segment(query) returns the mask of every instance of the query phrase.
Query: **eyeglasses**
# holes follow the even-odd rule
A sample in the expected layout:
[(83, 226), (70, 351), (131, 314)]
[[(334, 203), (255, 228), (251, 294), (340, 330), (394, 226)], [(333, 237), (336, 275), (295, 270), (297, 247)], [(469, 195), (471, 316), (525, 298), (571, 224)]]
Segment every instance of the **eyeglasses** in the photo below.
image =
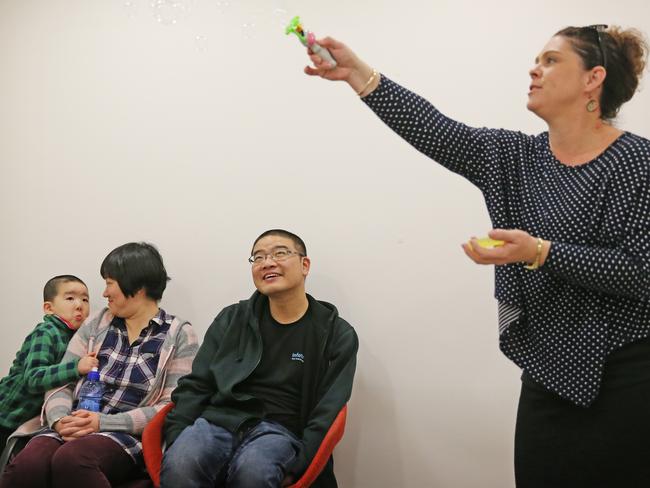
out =
[(584, 28), (592, 30), (596, 32), (598, 45), (600, 51), (602, 62), (602, 66), (607, 70), (607, 60), (604, 47), (602, 34), (608, 27), (608, 25), (602, 24), (595, 25), (591, 25)]
[(305, 254), (297, 252), (284, 248), (278, 248), (273, 250), (269, 253), (264, 253), (260, 252), (254, 254), (248, 258), (249, 263), (254, 266), (258, 266), (265, 262), (266, 258), (269, 257), (275, 262), (279, 262), (284, 261), (291, 257), (295, 255), (305, 257)]

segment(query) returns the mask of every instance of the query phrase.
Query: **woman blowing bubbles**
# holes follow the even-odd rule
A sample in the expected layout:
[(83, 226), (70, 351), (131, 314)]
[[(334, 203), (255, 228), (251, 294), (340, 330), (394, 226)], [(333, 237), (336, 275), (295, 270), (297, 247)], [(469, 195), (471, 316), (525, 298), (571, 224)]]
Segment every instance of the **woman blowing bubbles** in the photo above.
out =
[(389, 127), (421, 152), (472, 182), (482, 191), (493, 226), (490, 238), (506, 241), (502, 247), (482, 249), (474, 238), (462, 248), (475, 263), (496, 265), (496, 297), (499, 302), (500, 349), (523, 370), (515, 440), (515, 470), (518, 487), (650, 487), (650, 267), (650, 140), (618, 129), (611, 124), (621, 105), (633, 96), (645, 66), (648, 47), (639, 31), (601, 26), (567, 27), (554, 35), (534, 59), (527, 108), (548, 123), (548, 131), (532, 137), (514, 131), (470, 128), (441, 114), (433, 105), (372, 69), (343, 44), (328, 37), (318, 42), (330, 51), (338, 63), (335, 69), (311, 53), (314, 66), (305, 68), (306, 74), (347, 82)]

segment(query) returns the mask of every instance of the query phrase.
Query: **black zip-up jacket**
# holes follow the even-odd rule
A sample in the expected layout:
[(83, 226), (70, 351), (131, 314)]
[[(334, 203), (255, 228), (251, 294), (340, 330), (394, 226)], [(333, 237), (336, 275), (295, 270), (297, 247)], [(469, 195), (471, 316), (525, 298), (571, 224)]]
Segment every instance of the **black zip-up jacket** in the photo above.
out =
[[(191, 373), (181, 379), (172, 395), (175, 407), (165, 420), (165, 440), (169, 446), (185, 428), (201, 417), (236, 434), (247, 420), (264, 418), (263, 402), (251, 396), (235, 392), (235, 387), (249, 377), (262, 359), (262, 343), (258, 319), (262, 307), (268, 307), (268, 298), (256, 291), (251, 298), (225, 308), (213, 321), (194, 360)], [(302, 438), (300, 452), (286, 471), (297, 479), (302, 475), (313, 458), (335, 417), (350, 398), (356, 364), (358, 341), (355, 331), (339, 314), (334, 306), (307, 295), (311, 311), (312, 323), (306, 339), (305, 357), (313, 359), (306, 362), (303, 374), (303, 395), (301, 407)], [(313, 487), (336, 487), (331, 460)]]

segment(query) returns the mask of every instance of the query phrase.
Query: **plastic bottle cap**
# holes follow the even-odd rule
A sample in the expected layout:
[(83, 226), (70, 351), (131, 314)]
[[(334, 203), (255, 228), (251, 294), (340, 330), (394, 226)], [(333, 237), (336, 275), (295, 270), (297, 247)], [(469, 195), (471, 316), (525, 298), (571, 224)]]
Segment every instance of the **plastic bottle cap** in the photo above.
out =
[(93, 367), (87, 376), (88, 380), (95, 381), (99, 381), (100, 377), (97, 367)]

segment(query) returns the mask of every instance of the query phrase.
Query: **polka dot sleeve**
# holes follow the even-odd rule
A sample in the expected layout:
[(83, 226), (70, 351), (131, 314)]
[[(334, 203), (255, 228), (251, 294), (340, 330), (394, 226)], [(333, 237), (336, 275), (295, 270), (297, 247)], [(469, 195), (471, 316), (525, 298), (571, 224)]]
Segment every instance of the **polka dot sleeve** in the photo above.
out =
[(609, 294), (620, 295), (642, 300), (650, 300), (650, 247), (648, 241), (650, 234), (650, 227), (633, 228), (619, 248), (615, 249), (592, 247), (557, 242), (553, 242), (548, 259), (544, 267), (546, 271), (563, 278), (568, 282), (582, 287)]
[(363, 99), (382, 120), (401, 137), (419, 151), (452, 171), (465, 177), (484, 191), (489, 186), (500, 185), (499, 177), (503, 174), (503, 166), (512, 160), (512, 154), (501, 151), (500, 146), (505, 145), (514, 153), (528, 151), (534, 139), (529, 136), (511, 131), (482, 128), (474, 128), (453, 120), (438, 111), (431, 103), (419, 96), (405, 89), (382, 75), (379, 88)]

